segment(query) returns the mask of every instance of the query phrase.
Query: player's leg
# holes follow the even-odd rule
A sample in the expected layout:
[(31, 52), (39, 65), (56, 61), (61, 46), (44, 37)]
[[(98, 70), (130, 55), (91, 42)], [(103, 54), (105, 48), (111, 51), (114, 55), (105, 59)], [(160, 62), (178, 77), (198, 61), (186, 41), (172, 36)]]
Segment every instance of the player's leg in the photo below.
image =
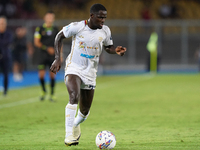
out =
[[(38, 73), (40, 83), (42, 90), (40, 100), (44, 100), (45, 98), (46, 93), (45, 82), (45, 72), (46, 74), (44, 67), (45, 66), (41, 65), (39, 66), (42, 68), (39, 68)], [(42, 67), (40, 66), (44, 66)]]
[(91, 90), (81, 89), (81, 95), (80, 99), (79, 106), (78, 114), (75, 120), (74, 125), (77, 126), (81, 123), (86, 120), (89, 114), (89, 112), (93, 99), (94, 93), (94, 89)]
[(80, 123), (84, 122), (87, 118), (88, 117), (90, 108), (93, 100), (94, 90), (89, 90), (81, 89), (81, 95), (79, 104), (79, 108), (78, 113), (75, 119), (73, 129), (73, 135), (78, 141), (80, 137), (81, 136)]
[(5, 58), (2, 62), (1, 60), (1, 64), (4, 77), (4, 90), (3, 95), (6, 96), (7, 95), (8, 87), (8, 81), (9, 67), (9, 60), (5, 60)]
[(48, 61), (48, 56), (46, 51), (42, 50), (40, 50), (38, 56), (38, 74), (40, 83), (42, 90), (40, 98), (40, 100), (44, 100), (47, 92), (46, 89), (45, 85), (46, 85), (45, 81), (45, 77), (46, 71), (45, 70), (48, 64), (47, 59)]
[[(49, 73), (50, 79), (50, 88), (51, 90), (50, 95), (50, 99), (49, 100), (53, 102), (55, 99), (54, 93), (55, 85), (55, 74), (54, 73), (50, 71)], [(50, 68), (52, 64), (52, 63), (54, 60), (55, 56), (53, 55), (49, 55), (48, 53), (48, 67)]]
[(73, 126), (76, 113), (77, 109), (78, 102), (80, 97), (80, 92), (81, 78), (76, 75), (68, 74), (66, 80), (66, 84), (69, 95), (69, 102), (66, 107), (65, 110), (65, 129), (66, 133), (65, 138), (65, 143), (67, 146), (76, 145), (78, 144), (78, 140), (73, 137), (73, 132), (72, 134), (73, 128)]
[(50, 74), (50, 86), (51, 90), (50, 97), (50, 101), (52, 101), (52, 103), (55, 99), (54, 95), (55, 81), (55, 74), (52, 72), (48, 73)]
[(13, 61), (13, 77), (14, 81), (21, 81), (19, 74), (19, 63), (17, 61)]
[(14, 81), (21, 81), (23, 79), (22, 75), (20, 71), (20, 52), (17, 52), (15, 49), (13, 52), (13, 57), (12, 55), (13, 59), (13, 77)]

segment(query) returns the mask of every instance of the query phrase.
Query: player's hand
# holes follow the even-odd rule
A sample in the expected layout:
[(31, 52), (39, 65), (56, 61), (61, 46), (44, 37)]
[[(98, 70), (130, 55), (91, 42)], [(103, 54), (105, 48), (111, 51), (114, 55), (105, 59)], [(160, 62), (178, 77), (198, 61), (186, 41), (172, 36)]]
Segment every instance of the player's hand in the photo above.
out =
[(126, 52), (126, 48), (121, 46), (117, 46), (115, 50), (118, 55), (123, 56), (125, 53)]
[(60, 69), (61, 67), (61, 60), (59, 59), (55, 59), (50, 68), (50, 71), (56, 74)]
[(54, 55), (55, 51), (54, 52), (54, 47), (48, 47), (47, 50), (48, 54), (53, 55)]

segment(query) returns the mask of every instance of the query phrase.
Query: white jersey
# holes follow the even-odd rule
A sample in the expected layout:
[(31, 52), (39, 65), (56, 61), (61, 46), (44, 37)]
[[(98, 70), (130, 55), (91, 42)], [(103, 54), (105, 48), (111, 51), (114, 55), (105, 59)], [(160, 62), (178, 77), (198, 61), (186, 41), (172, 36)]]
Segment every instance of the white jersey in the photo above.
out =
[(88, 27), (87, 22), (86, 20), (78, 22), (74, 22), (64, 27), (63, 28), (62, 30), (66, 38), (72, 37), (72, 42), (71, 51), (66, 60), (66, 62), (65, 75), (69, 74), (68, 71), (69, 69), (71, 74), (72, 70), (74, 70), (79, 72), (83, 76), (89, 79), (90, 80), (95, 80), (96, 78), (96, 73), (98, 68), (99, 58), (103, 48), (103, 44), (105, 46), (113, 45), (113, 42), (111, 36), (111, 32), (108, 26), (104, 25), (103, 25), (102, 29), (98, 29), (94, 30)]

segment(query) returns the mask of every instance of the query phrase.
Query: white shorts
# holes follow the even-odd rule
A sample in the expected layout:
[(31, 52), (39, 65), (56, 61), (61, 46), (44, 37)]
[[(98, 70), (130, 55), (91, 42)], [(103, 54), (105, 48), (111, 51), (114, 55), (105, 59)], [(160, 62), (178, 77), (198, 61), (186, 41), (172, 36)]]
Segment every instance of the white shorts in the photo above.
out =
[(76, 75), (80, 77), (82, 81), (81, 86), (80, 88), (83, 89), (90, 90), (95, 89), (96, 85), (96, 79), (92, 80), (89, 79), (80, 73), (80, 71), (73, 69), (69, 69), (69, 67), (65, 73), (65, 85), (67, 82), (68, 78), (68, 74), (72, 74)]

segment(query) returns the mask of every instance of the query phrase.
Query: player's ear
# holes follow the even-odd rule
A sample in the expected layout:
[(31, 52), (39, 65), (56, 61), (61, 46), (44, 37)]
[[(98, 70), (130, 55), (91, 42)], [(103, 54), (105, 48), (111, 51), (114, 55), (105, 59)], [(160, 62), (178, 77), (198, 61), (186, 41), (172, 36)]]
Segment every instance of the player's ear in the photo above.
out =
[(90, 17), (93, 18), (94, 17), (94, 13), (90, 13)]

